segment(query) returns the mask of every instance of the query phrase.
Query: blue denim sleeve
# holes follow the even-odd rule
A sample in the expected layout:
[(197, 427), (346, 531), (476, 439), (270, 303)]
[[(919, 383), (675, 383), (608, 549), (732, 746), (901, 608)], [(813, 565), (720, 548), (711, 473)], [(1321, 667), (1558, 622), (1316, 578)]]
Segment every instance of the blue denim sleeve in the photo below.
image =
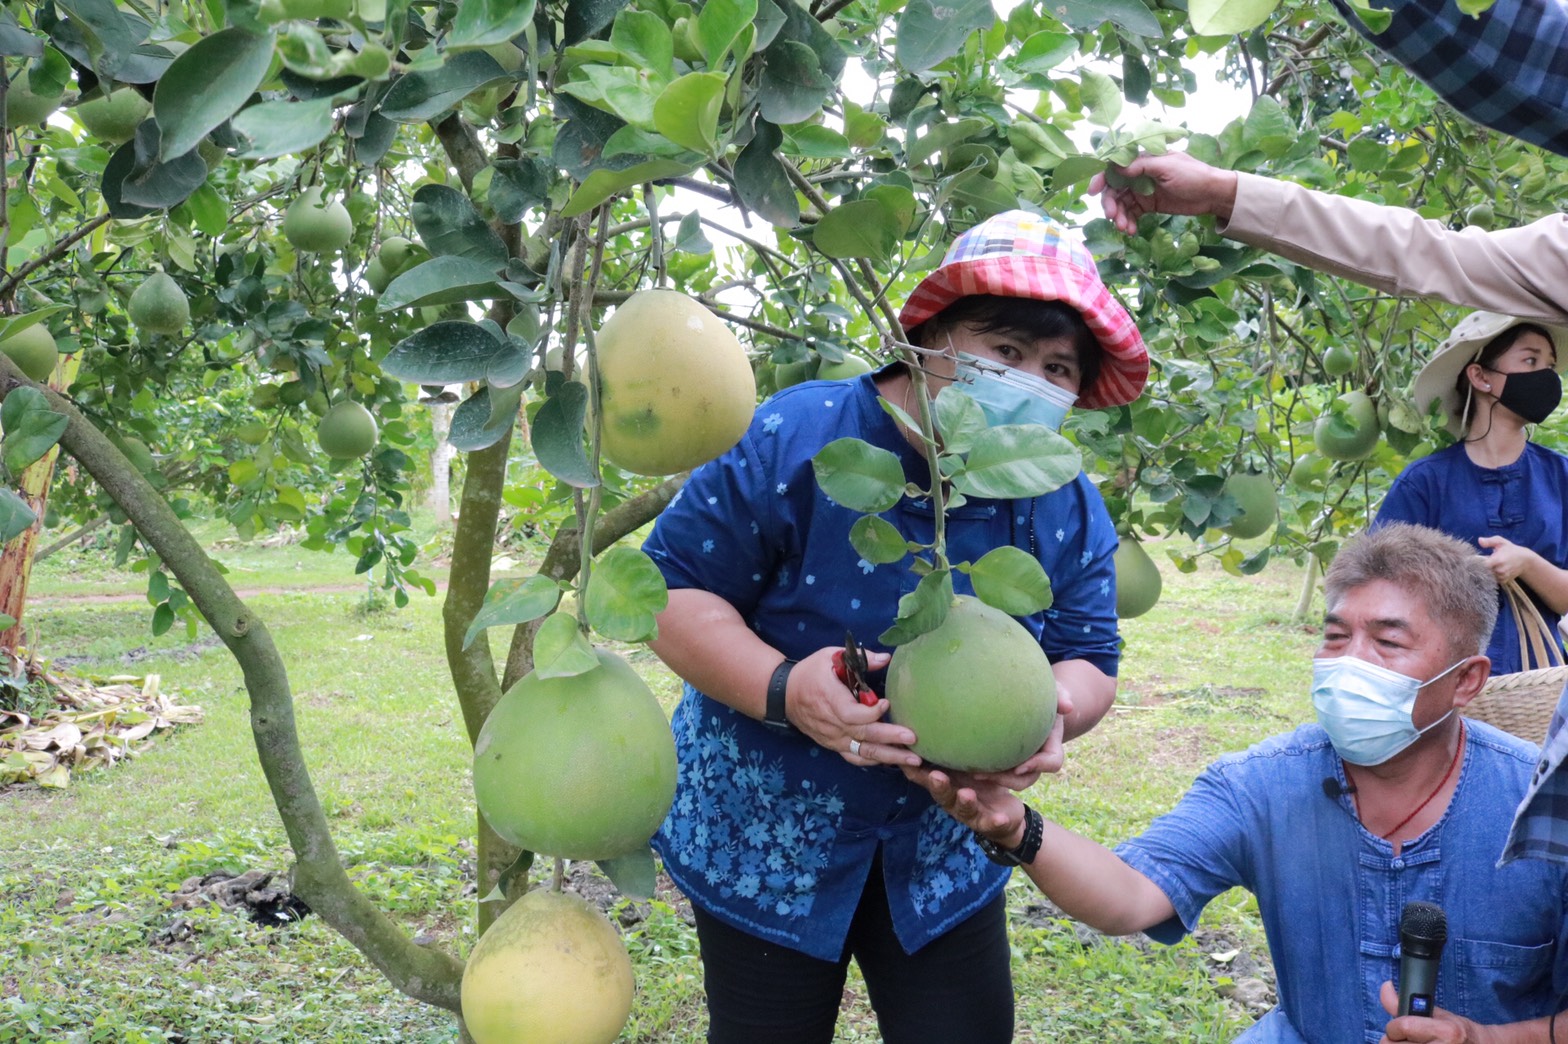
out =
[[(1092, 664), (1108, 676), (1117, 676), (1120, 656), (1120, 641), (1115, 605), (1115, 579), (1114, 558), (1117, 542), (1114, 527), (1098, 491), (1080, 476), (1080, 502), (1077, 508), (1083, 520), (1074, 539), (1066, 541), (1054, 567), (1046, 562), (1052, 583), (1053, 605), (1045, 614), (1040, 641), (1051, 662), (1077, 658)], [(1041, 544), (1050, 547), (1054, 536), (1049, 519), (1039, 523)]]
[(762, 589), (752, 578), (757, 574), (771, 575), (776, 557), (775, 526), (783, 506), (780, 500), (768, 497), (769, 477), (749, 432), (736, 446), (717, 459), (698, 468), (657, 519), (643, 547), (661, 571), (670, 589), (701, 589), (724, 598), (744, 616), (749, 616)]
[(1256, 824), (1246, 822), (1230, 784), (1212, 765), (1200, 777), (1172, 811), (1156, 819), (1143, 834), (1120, 845), (1114, 850), (1123, 861), (1149, 879), (1167, 895), (1177, 916), (1146, 930), (1147, 936), (1161, 943), (1173, 944), (1195, 928), (1205, 906), (1215, 897), (1233, 887), (1249, 884), (1247, 842)]

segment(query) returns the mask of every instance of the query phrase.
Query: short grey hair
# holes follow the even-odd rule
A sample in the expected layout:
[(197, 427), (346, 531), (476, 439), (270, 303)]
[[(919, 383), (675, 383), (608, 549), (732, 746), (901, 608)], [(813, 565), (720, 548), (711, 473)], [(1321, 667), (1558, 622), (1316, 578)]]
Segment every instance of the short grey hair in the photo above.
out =
[(1434, 529), (1406, 523), (1393, 523), (1356, 535), (1340, 549), (1325, 575), (1325, 602), (1331, 613), (1346, 592), (1380, 579), (1418, 596), (1435, 622), (1446, 632), (1453, 654), (1468, 656), (1485, 652), (1498, 614), (1498, 585), (1484, 559), (1469, 544)]

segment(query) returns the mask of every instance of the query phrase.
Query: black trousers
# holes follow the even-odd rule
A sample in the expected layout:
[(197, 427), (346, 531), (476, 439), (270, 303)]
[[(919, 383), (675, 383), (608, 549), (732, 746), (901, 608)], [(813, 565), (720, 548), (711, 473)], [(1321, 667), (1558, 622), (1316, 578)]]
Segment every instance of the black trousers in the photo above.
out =
[(710, 1019), (707, 1041), (719, 1044), (831, 1044), (850, 958), (859, 964), (885, 1044), (930, 1044), (936, 1042), (1003, 1044), (1012, 1040), (1014, 1011), (1004, 897), (1000, 896), (962, 923), (912, 954), (905, 954), (894, 933), (878, 855), (850, 926), (844, 954), (836, 961), (824, 961), (737, 929), (694, 907)]

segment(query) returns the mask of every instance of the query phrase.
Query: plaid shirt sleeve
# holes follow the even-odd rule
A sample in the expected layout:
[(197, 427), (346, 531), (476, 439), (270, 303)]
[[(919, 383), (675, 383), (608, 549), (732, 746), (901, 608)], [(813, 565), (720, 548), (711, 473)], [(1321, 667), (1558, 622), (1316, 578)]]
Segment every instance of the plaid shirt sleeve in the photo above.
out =
[(1430, 87), (1462, 114), (1481, 124), (1559, 154), (1568, 155), (1568, 3), (1563, 0), (1500, 0), (1476, 18), (1461, 13), (1454, 0), (1385, 0), (1377, 5), (1388, 9), (1393, 19), (1387, 31), (1372, 34), (1342, 0), (1331, 1), (1352, 27)]
[(1519, 808), (1499, 865), (1517, 858), (1539, 858), (1568, 862), (1568, 768), (1564, 765), (1568, 757), (1568, 687), (1556, 707), (1530, 787)]

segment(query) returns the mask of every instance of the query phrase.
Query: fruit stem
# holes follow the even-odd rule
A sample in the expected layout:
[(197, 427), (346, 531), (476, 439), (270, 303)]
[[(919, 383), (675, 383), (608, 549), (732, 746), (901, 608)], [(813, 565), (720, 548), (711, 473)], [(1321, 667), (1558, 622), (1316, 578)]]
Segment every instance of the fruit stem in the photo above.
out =
[[(579, 283), (572, 289), (569, 334), (574, 328), (581, 329), (586, 349), (587, 383), (589, 402), (589, 415), (594, 421), (589, 426), (589, 459), (592, 481), (585, 498), (582, 488), (574, 489), (573, 497), (579, 534), (579, 572), (576, 589), (584, 595), (591, 576), (594, 542), (591, 536), (600, 506), (602, 485), (601, 470), (601, 410), (599, 367), (592, 323), (582, 320), (583, 310), (590, 306), (602, 264), (604, 245), (608, 235), (608, 207), (598, 210), (599, 222), (591, 265), (584, 265), (589, 240), (588, 233), (591, 215), (583, 214), (578, 222), (577, 235), (572, 248), (576, 256), (567, 269), (579, 273)], [(586, 612), (587, 597), (577, 599), (577, 617), (580, 628), (586, 632), (589, 628)]]
[(566, 860), (557, 856), (554, 861), (554, 865), (551, 884), (551, 890), (558, 893), (563, 891), (566, 865)]

